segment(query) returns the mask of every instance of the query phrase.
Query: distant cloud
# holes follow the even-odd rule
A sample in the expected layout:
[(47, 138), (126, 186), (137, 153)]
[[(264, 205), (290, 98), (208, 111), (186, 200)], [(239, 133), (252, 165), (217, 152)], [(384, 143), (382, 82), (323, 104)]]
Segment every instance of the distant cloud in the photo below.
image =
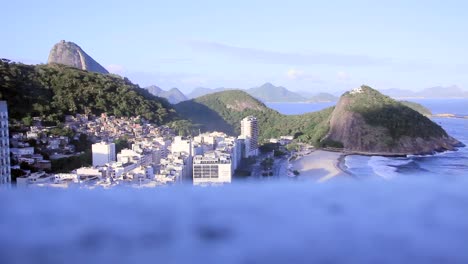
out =
[(286, 74), (289, 79), (297, 79), (303, 76), (304, 72), (305, 71), (301, 71), (294, 69), (289, 69)]
[(286, 72), (286, 77), (291, 80), (304, 80), (316, 82), (322, 82), (319, 77), (315, 75), (310, 73), (306, 73), (305, 71), (292, 68)]
[(188, 44), (194, 49), (200, 51), (217, 53), (226, 55), (231, 57), (263, 63), (270, 64), (308, 65), (321, 65), (344, 66), (362, 66), (385, 65), (390, 63), (390, 59), (376, 58), (364, 55), (353, 55), (316, 52), (318, 53), (306, 54), (272, 51), (260, 49), (248, 48), (232, 46), (220, 43), (214, 42), (193, 41)]
[(350, 74), (343, 71), (339, 71), (337, 74), (337, 78), (338, 80), (343, 82), (351, 80), (351, 76)]

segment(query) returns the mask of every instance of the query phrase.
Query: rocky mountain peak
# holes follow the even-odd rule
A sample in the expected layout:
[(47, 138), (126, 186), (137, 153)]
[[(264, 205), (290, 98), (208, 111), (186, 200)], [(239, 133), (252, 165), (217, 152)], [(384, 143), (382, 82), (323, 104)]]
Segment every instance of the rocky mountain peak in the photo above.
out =
[(62, 40), (53, 46), (49, 54), (48, 60), (48, 64), (56, 63), (66, 65), (80, 69), (95, 72), (107, 74), (109, 72), (102, 66), (91, 57), (79, 46), (75, 43)]

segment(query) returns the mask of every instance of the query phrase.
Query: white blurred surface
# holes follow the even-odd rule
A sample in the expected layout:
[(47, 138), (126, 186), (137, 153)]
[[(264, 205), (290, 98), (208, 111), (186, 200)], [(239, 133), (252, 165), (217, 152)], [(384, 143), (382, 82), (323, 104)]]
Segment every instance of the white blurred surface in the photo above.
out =
[(468, 178), (441, 178), (413, 179), (409, 181), (337, 181), (324, 184), (278, 182), (257, 184), (235, 184), (218, 187), (177, 186), (148, 189), (77, 190), (35, 189), (0, 190), (1, 207), (0, 220), (0, 263), (263, 263), (468, 263)]

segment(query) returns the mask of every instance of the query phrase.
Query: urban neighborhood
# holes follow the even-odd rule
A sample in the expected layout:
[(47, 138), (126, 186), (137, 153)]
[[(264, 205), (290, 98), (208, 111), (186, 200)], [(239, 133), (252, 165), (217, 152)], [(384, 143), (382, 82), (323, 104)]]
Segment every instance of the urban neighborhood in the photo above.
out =
[[(8, 111), (6, 103), (0, 101), (1, 139), (1, 183), (10, 183), (13, 176), (17, 186), (80, 187), (90, 188), (99, 187), (108, 188), (121, 185), (127, 185), (139, 187), (153, 187), (161, 185), (177, 183), (192, 183), (196, 185), (212, 185), (230, 183), (241, 163), (252, 163), (258, 165), (268, 163), (273, 157), (259, 159), (258, 126), (255, 116), (247, 116), (240, 122), (241, 132), (238, 137), (230, 136), (222, 132), (204, 132), (192, 137), (178, 136), (169, 126), (156, 126), (139, 117), (129, 118), (110, 116), (102, 113), (99, 117), (87, 115), (66, 116), (64, 126), (60, 128), (43, 126), (41, 120), (31, 119), (31, 125), (25, 133), (17, 132), (9, 134), (8, 127)], [(67, 167), (78, 159), (82, 159), (90, 150), (92, 159), (89, 165), (66, 171)], [(254, 169), (249, 173), (259, 176), (273, 176), (273, 171), (262, 173), (260, 168)], [(280, 139), (271, 139), (271, 142), (288, 142), (293, 138), (285, 136)], [(92, 142), (89, 149), (82, 148), (87, 142)], [(280, 173), (279, 168), (275, 173)]]

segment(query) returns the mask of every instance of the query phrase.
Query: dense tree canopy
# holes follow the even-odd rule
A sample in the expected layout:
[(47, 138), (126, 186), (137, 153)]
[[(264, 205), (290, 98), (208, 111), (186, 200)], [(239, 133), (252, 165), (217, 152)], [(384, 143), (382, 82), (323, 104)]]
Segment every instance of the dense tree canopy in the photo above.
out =
[(243, 91), (237, 90), (230, 90), (207, 95), (179, 103), (175, 107), (180, 114), (199, 126), (203, 131), (219, 130), (229, 134), (236, 135), (240, 133), (240, 121), (247, 116), (252, 115), (257, 118), (259, 126), (260, 139), (265, 139), (287, 135), (294, 135), (300, 140), (315, 144), (327, 133), (329, 117), (333, 108), (326, 109), (322, 111), (300, 115), (283, 115), (269, 108), (259, 101)]
[[(397, 139), (403, 136), (420, 137), (425, 138), (447, 136), (446, 132), (438, 125), (431, 121), (430, 119), (413, 109), (419, 104), (411, 103), (412, 108), (404, 104), (384, 95), (377, 91), (367, 86), (361, 86), (362, 93), (348, 93), (344, 95), (350, 97), (352, 101), (349, 106), (350, 110), (359, 113), (363, 116), (367, 123), (371, 125), (384, 127), (388, 129), (393, 139)], [(422, 112), (422, 106), (420, 106), (421, 110)]]
[(65, 114), (86, 113), (99, 114), (104, 112), (119, 117), (141, 116), (158, 124), (166, 123), (176, 118), (175, 112), (167, 100), (151, 95), (147, 91), (132, 83), (128, 79), (112, 75), (89, 72), (62, 65), (28, 65), (10, 62), (6, 60), (0, 60), (0, 100), (6, 100), (9, 108), (10, 117), (17, 120), (30, 121), (30, 117), (41, 117), (46, 120), (55, 122), (62, 121)]

